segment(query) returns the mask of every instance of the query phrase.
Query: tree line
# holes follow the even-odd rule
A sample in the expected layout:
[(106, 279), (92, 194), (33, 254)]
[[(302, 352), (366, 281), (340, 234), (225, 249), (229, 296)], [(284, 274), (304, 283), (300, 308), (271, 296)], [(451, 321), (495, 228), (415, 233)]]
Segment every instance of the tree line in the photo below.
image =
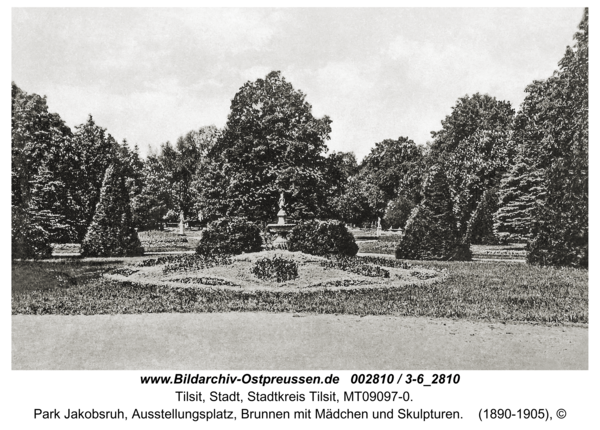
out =
[[(294, 220), (337, 219), (358, 226), (374, 226), (379, 218), (384, 228), (402, 229), (417, 242), (431, 222), (444, 224), (437, 231), (448, 232), (455, 244), (527, 242), (530, 263), (587, 267), (588, 239), (588, 13), (586, 9), (573, 41), (551, 77), (528, 85), (525, 100), (516, 112), (509, 102), (482, 93), (460, 98), (425, 147), (406, 137), (378, 141), (360, 164), (352, 152), (329, 152), (327, 146), (332, 124), (330, 117), (315, 118), (303, 92), (296, 89), (278, 72), (271, 72), (263, 79), (245, 83), (235, 95), (225, 127), (205, 126), (180, 136), (174, 143), (167, 142), (142, 160), (137, 145), (131, 148), (125, 140), (120, 144), (91, 117), (72, 131), (56, 113), (49, 113), (45, 97), (26, 93), (12, 83), (12, 210), (13, 256), (30, 256), (43, 253), (49, 243), (85, 242), (107, 183), (107, 171), (123, 180), (121, 199), (128, 202), (131, 229), (155, 229), (166, 221), (193, 220), (211, 221), (223, 217), (242, 216), (263, 225), (274, 221), (280, 192), (285, 192), (287, 215)], [(430, 244), (442, 248), (448, 244)]]

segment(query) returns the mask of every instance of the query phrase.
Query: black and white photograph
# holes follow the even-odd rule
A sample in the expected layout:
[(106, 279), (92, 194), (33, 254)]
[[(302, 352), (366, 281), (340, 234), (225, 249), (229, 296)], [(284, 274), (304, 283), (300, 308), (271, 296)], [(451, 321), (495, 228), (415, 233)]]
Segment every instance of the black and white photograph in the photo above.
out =
[(14, 7), (10, 9), (11, 147), (11, 278), (7, 360), (8, 387), (14, 398), (11, 423), (61, 429), (64, 421), (99, 427), (105, 419), (120, 427), (198, 425), (197, 421), (278, 426), (365, 419), (386, 429), (440, 419), (453, 429), (497, 420), (548, 421), (585, 428), (592, 418), (591, 398), (581, 388), (594, 378), (594, 344), (590, 338), (589, 195), (589, 8), (581, 6), (535, 7), (190, 7)]
[(52, 370), (231, 369), (365, 369), (588, 370), (588, 10), (583, 8), (346, 9), (226, 8), (168, 9), (138, 8), (12, 8), (11, 232), (12, 246), (12, 369)]

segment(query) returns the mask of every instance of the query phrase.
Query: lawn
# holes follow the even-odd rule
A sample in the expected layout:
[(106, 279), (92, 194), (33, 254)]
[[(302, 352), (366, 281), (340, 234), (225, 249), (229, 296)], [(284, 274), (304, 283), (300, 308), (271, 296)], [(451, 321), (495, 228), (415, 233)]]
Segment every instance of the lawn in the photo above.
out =
[(30, 292), (50, 291), (83, 285), (89, 281), (94, 282), (98, 280), (101, 275), (122, 265), (122, 259), (95, 259), (95, 261), (74, 259), (55, 259), (36, 262), (32, 261), (13, 261), (11, 270), (12, 290), (13, 297)]
[[(525, 244), (507, 244), (505, 245), (471, 245), (471, 250), (473, 259), (478, 260), (484, 259), (485, 260), (498, 260), (525, 261), (526, 255)], [(376, 240), (358, 241), (359, 253), (395, 255), (395, 251), (399, 243), (398, 235), (389, 235), (385, 236), (381, 236)]]
[[(252, 278), (249, 268), (258, 256), (249, 254), (215, 264), (194, 260), (195, 256), (172, 256), (162, 259), (139, 259), (120, 264), (107, 262), (100, 264), (82, 260), (75, 262), (49, 262), (14, 264), (13, 270), (12, 314), (96, 315), (110, 314), (236, 312), (297, 312), (318, 314), (383, 315), (464, 319), (469, 320), (588, 324), (588, 271), (572, 269), (541, 268), (519, 263), (469, 262), (408, 262), (386, 258), (356, 257), (352, 263), (324, 262), (312, 256), (297, 255), (299, 278), (286, 284)], [(361, 275), (350, 271), (363, 266), (380, 267), (380, 272), (387, 271), (391, 277)], [(42, 273), (49, 281), (34, 283)]]
[[(369, 258), (330, 258), (318, 257), (297, 252), (280, 251), (266, 251), (224, 258), (204, 257), (192, 255), (180, 255), (151, 259), (108, 274), (107, 278), (114, 280), (139, 284), (178, 287), (190, 287), (217, 286), (234, 291), (270, 290), (281, 292), (320, 288), (338, 288), (342, 286), (346, 289), (368, 287), (373, 288), (377, 287), (386, 288), (413, 286), (426, 281), (440, 280), (444, 272), (395, 262), (397, 267), (381, 267), (385, 265), (390, 266), (390, 260), (384, 260), (376, 263)], [(252, 269), (258, 260), (272, 260), (275, 256), (285, 261), (294, 261), (298, 267), (298, 276), (282, 283), (272, 279), (262, 279), (252, 274)]]
[(398, 245), (398, 239), (395, 237), (390, 237), (389, 239), (386, 237), (380, 237), (379, 240), (360, 241), (356, 243), (359, 245), (359, 252), (362, 253), (376, 254), (393, 255), (395, 254), (395, 251)]
[(187, 231), (186, 235), (182, 236), (175, 232), (166, 230), (164, 231), (153, 230), (149, 231), (142, 231), (137, 234), (146, 253), (153, 252), (163, 252), (186, 251), (195, 250), (200, 239), (200, 232), (196, 231)]

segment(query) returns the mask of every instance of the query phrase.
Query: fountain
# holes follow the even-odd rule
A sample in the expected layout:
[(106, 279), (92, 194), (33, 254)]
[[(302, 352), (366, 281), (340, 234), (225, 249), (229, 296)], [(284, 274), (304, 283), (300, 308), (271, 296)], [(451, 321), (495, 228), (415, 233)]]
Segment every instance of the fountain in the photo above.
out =
[(295, 224), (286, 223), (285, 217), (286, 213), (284, 209), (285, 203), (284, 194), (285, 193), (281, 192), (279, 202), (279, 212), (277, 213), (278, 221), (276, 224), (268, 224), (267, 227), (270, 231), (277, 233), (277, 238), (274, 240), (273, 245), (276, 248), (287, 248), (287, 235), (295, 225)]

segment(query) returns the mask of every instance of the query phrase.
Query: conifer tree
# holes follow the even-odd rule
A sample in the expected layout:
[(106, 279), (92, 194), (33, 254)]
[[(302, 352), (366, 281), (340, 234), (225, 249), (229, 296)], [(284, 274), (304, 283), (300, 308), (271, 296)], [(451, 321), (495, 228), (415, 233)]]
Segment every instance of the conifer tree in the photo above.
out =
[(497, 189), (493, 188), (485, 191), (480, 200), (467, 225), (467, 230), (465, 236), (465, 243), (474, 244), (496, 244), (498, 240), (493, 229), (493, 218), (495, 213), (498, 209), (498, 204)]
[(75, 173), (75, 178), (78, 185), (73, 197), (79, 210), (76, 228), (79, 241), (83, 239), (92, 221), (99, 198), (104, 176), (107, 169), (118, 157), (119, 146), (115, 139), (103, 128), (96, 124), (90, 114), (87, 121), (79, 126), (75, 126), (73, 141), (80, 167)]
[(588, 146), (589, 142), (588, 111), (588, 9), (585, 9), (584, 16), (574, 37), (576, 41), (573, 48), (568, 47), (564, 57), (559, 63), (560, 69), (548, 81), (547, 90), (542, 105), (543, 109), (536, 122), (543, 135), (539, 148), (540, 165), (544, 167), (544, 178), (545, 192), (543, 204), (537, 206), (533, 212), (532, 232), (534, 237), (529, 246), (528, 262), (543, 265), (588, 267)]
[(43, 165), (31, 181), (31, 189), (29, 205), (28, 209), (31, 213), (31, 218), (33, 222), (47, 232), (49, 241), (55, 243), (68, 243), (76, 241), (77, 236), (75, 228), (73, 226), (77, 217), (75, 213), (77, 208), (71, 197), (71, 191), (60, 174), (52, 170), (47, 165)]
[(132, 220), (129, 193), (121, 167), (118, 163), (114, 163), (106, 170), (100, 196), (92, 222), (82, 243), (82, 256), (133, 256), (142, 254), (143, 250)]
[(453, 212), (453, 204), (447, 178), (442, 168), (438, 165), (434, 165), (430, 169), (423, 186), (423, 200), (413, 211), (406, 225), (405, 231), (396, 251), (396, 258), (403, 259), (440, 260), (469, 260), (471, 256), (468, 244), (463, 244), (456, 218)]
[(535, 207), (543, 202), (543, 172), (533, 167), (530, 163), (519, 160), (505, 176), (502, 180), (498, 194), (498, 204), (499, 208), (494, 215), (494, 234), (501, 242), (525, 242), (532, 239), (532, 214)]
[(128, 142), (124, 139), (119, 148), (119, 156), (123, 169), (123, 173), (125, 177), (126, 185), (129, 191), (132, 213), (134, 227), (139, 228), (144, 228), (147, 222), (144, 211), (144, 198), (141, 196), (145, 185), (144, 170), (145, 165), (144, 161), (140, 158), (138, 145), (134, 146), (133, 150), (129, 148)]
[(51, 256), (51, 250), (48, 232), (38, 224), (36, 224), (32, 213), (24, 209), (18, 205), (12, 205), (11, 221), (12, 233), (11, 239), (12, 251), (12, 258), (16, 259), (45, 258)]

